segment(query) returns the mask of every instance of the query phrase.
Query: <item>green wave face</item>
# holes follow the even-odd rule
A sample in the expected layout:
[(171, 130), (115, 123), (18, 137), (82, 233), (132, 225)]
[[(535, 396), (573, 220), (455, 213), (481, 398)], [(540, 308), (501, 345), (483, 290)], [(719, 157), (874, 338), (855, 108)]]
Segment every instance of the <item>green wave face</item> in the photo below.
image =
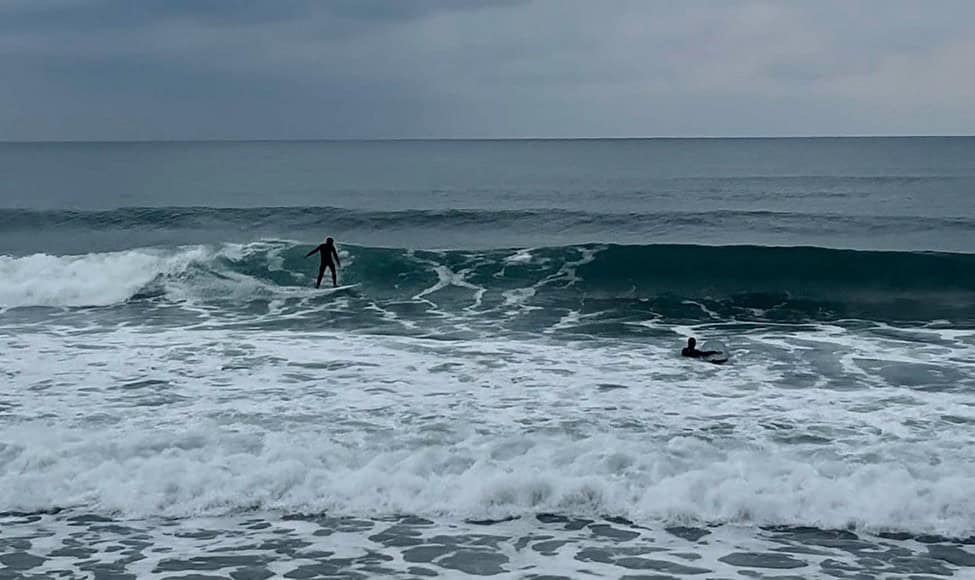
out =
[(859, 251), (796, 247), (657, 245), (586, 245), (515, 249), (433, 251), (340, 244), (339, 282), (345, 288), (336, 294), (327, 274), (322, 289), (313, 288), (319, 265), (317, 256), (305, 257), (313, 246), (289, 241), (265, 241), (242, 244), (199, 245), (68, 255), (0, 256), (0, 308), (47, 307), (184, 307), (189, 313), (195, 303), (219, 319), (260, 319), (277, 324), (275, 312), (312, 322), (316, 311), (322, 321), (339, 320), (348, 328), (373, 328), (377, 318), (402, 324), (461, 323), (540, 333), (556, 328), (569, 316), (582, 319), (593, 333), (610, 336), (626, 333), (628, 324), (661, 319), (673, 324), (711, 322), (794, 322), (856, 319), (882, 322), (937, 322), (963, 326), (975, 324), (975, 254)]
[[(660, 317), (681, 321), (711, 320), (776, 321), (829, 320), (855, 318), (879, 321), (921, 321), (948, 320), (961, 325), (975, 321), (975, 255), (938, 253), (872, 252), (801, 247), (784, 247), (660, 245), (641, 246), (589, 245), (518, 250), (458, 251), (428, 251), (343, 245), (342, 285), (357, 285), (353, 292), (358, 299), (385, 302), (429, 302), (446, 311), (490, 316), (514, 308), (553, 313), (568, 311), (611, 313), (618, 318)], [(237, 257), (220, 256), (198, 267), (195, 284), (207, 277), (238, 275), (260, 281), (263, 289), (307, 288), (317, 271), (317, 258), (304, 258), (308, 247), (281, 242), (254, 245)]]

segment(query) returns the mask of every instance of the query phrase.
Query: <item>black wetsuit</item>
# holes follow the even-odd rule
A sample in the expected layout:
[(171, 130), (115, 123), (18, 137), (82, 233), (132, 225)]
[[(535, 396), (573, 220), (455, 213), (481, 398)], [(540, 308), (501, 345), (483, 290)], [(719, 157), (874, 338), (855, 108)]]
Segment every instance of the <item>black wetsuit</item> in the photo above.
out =
[(319, 251), (321, 260), (315, 288), (319, 288), (326, 269), (330, 270), (333, 282), (333, 287), (337, 285), (336, 264), (340, 265), (340, 261), (334, 243), (326, 242), (318, 246), (306, 255), (307, 258)]
[(721, 354), (721, 351), (701, 351), (694, 348), (688, 347), (684, 347), (681, 352), (681, 356), (685, 357), (696, 358), (700, 358), (714, 355)]

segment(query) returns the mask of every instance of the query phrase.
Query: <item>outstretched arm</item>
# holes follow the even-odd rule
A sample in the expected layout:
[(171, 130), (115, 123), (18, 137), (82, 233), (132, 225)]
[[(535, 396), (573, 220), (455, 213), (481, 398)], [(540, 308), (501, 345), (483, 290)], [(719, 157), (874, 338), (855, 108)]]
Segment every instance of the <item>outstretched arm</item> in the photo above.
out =
[(333, 255), (337, 266), (341, 266), (339, 256), (335, 247), (333, 246), (331, 250), (331, 251)]
[(316, 253), (317, 252), (321, 251), (322, 246), (320, 245), (311, 250), (309, 253), (307, 253), (305, 257), (309, 257)]
[(700, 352), (700, 356), (711, 356), (713, 355), (722, 354), (722, 351), (719, 351), (713, 350), (711, 351), (702, 351)]

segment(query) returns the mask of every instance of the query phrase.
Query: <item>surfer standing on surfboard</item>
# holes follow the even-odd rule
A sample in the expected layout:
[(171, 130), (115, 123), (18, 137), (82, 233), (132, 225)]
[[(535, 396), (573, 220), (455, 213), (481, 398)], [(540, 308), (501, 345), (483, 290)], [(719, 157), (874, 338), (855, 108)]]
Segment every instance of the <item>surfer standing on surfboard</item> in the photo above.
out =
[(340, 265), (339, 257), (332, 237), (328, 237), (324, 243), (319, 245), (308, 253), (305, 257), (311, 257), (315, 252), (320, 252), (320, 266), (315, 287), (319, 289), (326, 267), (330, 270), (333, 283), (333, 287), (337, 287), (336, 265)]

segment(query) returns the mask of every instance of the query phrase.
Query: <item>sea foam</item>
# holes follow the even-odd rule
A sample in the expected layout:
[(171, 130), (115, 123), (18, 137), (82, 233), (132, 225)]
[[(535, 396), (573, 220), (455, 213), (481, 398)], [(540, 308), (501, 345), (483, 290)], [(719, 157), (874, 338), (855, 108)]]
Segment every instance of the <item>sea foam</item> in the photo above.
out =
[(173, 274), (183, 271), (192, 262), (206, 259), (211, 253), (201, 247), (175, 251), (144, 249), (73, 256), (57, 256), (38, 254), (20, 257), (0, 256), (0, 307), (45, 306), (51, 307), (102, 306), (123, 302), (160, 275)]
[[(588, 516), (616, 515), (639, 521), (891, 529), (962, 536), (975, 532), (975, 464), (967, 440), (965, 393), (916, 391), (879, 381), (860, 385), (798, 389), (779, 367), (784, 355), (766, 359), (746, 352), (762, 343), (739, 337), (736, 365), (721, 368), (683, 360), (664, 346), (511, 340), (446, 341), (342, 334), (126, 328), (89, 336), (34, 334), (14, 338), (2, 361), (15, 386), (6, 399), (17, 418), (0, 427), (0, 510), (35, 511), (66, 507), (129, 517), (219, 515), (256, 510), (358, 516), (405, 514), (479, 519), (547, 513)], [(798, 334), (794, 340), (823, 349), (888, 347), (891, 365), (913, 354), (915, 364), (933, 365), (935, 355), (901, 346), (895, 340), (863, 338), (850, 346), (835, 331)], [(793, 363), (803, 374), (814, 371), (796, 357)]]

